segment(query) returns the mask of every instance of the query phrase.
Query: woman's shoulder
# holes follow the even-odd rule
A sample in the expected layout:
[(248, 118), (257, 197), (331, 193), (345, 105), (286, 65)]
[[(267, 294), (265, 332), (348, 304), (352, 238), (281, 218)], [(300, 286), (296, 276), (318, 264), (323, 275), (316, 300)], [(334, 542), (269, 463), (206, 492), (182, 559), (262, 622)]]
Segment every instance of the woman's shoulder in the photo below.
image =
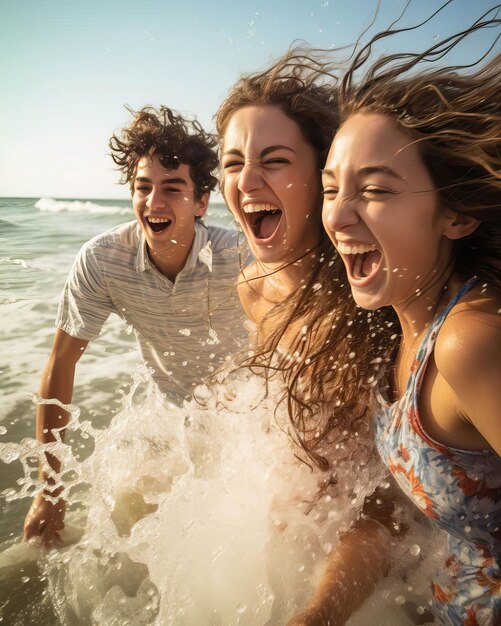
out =
[(480, 285), (471, 290), (452, 310), (446, 319), (438, 335), (435, 350), (435, 359), (437, 368), (453, 388), (469, 385), (480, 376), (490, 377), (501, 368), (501, 294)]
[(501, 403), (501, 301), (499, 294), (491, 293), (484, 286), (473, 290), (451, 311), (438, 335), (435, 350), (435, 362), (439, 374), (446, 382), (453, 395), (451, 403), (461, 420), (470, 423), (482, 437), (484, 442), (501, 455), (501, 432), (499, 421), (499, 407)]

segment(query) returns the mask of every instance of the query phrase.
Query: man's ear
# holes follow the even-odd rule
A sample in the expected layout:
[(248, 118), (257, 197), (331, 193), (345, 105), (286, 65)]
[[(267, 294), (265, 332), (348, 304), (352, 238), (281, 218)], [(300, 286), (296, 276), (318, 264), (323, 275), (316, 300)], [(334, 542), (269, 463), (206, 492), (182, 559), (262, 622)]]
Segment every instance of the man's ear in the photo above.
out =
[(460, 213), (451, 209), (445, 209), (444, 212), (446, 223), (444, 231), (444, 236), (451, 240), (457, 240), (466, 237), (474, 232), (481, 222), (475, 217)]
[(210, 194), (209, 192), (205, 192), (200, 199), (196, 200), (195, 204), (196, 208), (195, 212), (195, 216), (200, 217), (204, 216), (206, 212), (208, 207)]

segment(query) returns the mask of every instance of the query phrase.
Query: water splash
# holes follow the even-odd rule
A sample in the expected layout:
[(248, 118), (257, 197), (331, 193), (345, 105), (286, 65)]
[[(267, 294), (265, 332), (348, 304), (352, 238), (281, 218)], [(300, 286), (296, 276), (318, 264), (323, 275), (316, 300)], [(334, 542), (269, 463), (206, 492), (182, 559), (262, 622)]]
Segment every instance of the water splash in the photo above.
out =
[(61, 439), (47, 445), (25, 438), (20, 444), (0, 443), (0, 459), (7, 463), (21, 462), (25, 477), (3, 497), (10, 501), (32, 495), (39, 487), (35, 466), (49, 452), (63, 460), (64, 474), (59, 479), (69, 506), (63, 546), (47, 553), (29, 545), (14, 547), (0, 555), (0, 579), (9, 559), (9, 567), (37, 559), (38, 572), (25, 567), (17, 576), (41, 580), (45, 599), (59, 624), (195, 626), (211, 625), (270, 626), (284, 622), (303, 607), (318, 582), (327, 559), (344, 531), (351, 526), (366, 496), (381, 479), (379, 467), (363, 456), (360, 438), (346, 444), (336, 466), (336, 483), (318, 499), (319, 487), (326, 477), (297, 459), (297, 451), (287, 435), (287, 416), (274, 410), (279, 391), (272, 386), (266, 390), (260, 378), (241, 371), (223, 379), (215, 387), (198, 387), (194, 400), (180, 409), (166, 408), (164, 398), (154, 392), (142, 393), (145, 375), (139, 371), (121, 409), (106, 430), (95, 429), (88, 421), (81, 420), (77, 407), (60, 405), (72, 414), (67, 429), (92, 440), (95, 450), (83, 460)]

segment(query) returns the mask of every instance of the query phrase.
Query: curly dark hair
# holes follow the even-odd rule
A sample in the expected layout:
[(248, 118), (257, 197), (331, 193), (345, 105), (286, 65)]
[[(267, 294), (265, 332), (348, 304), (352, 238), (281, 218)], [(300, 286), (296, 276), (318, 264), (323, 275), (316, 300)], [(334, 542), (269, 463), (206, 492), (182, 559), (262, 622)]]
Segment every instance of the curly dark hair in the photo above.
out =
[(123, 129), (120, 136), (113, 135), (109, 143), (112, 158), (122, 172), (121, 184), (129, 183), (132, 191), (135, 174), (139, 160), (146, 155), (156, 154), (164, 168), (177, 169), (181, 163), (190, 166), (190, 174), (194, 184), (194, 198), (199, 200), (203, 194), (212, 191), (217, 183), (217, 177), (212, 174), (218, 166), (219, 160), (215, 148), (217, 142), (214, 136), (204, 131), (198, 121), (186, 119), (169, 108), (161, 105), (158, 109), (148, 106), (136, 112), (126, 106), (129, 112), (135, 116), (130, 126)]

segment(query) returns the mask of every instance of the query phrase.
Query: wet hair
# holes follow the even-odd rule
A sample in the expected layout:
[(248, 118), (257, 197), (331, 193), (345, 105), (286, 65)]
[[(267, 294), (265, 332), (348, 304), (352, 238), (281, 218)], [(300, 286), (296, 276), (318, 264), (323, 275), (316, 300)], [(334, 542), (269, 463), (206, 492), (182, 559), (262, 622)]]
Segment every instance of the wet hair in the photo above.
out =
[(166, 169), (177, 169), (181, 163), (189, 166), (191, 177), (194, 183), (194, 197), (198, 200), (206, 193), (214, 189), (217, 184), (217, 178), (214, 174), (219, 162), (215, 148), (217, 141), (214, 136), (206, 132), (196, 120), (188, 120), (167, 107), (161, 105), (159, 108), (145, 107), (136, 112), (128, 109), (134, 116), (133, 122), (118, 135), (113, 135), (109, 143), (112, 158), (122, 172), (121, 184), (130, 184), (132, 192), (138, 163), (142, 156), (155, 154)]
[[(501, 290), (501, 107), (500, 92), (501, 54), (485, 61), (485, 56), (466, 66), (435, 66), (454, 48), (473, 33), (499, 27), (501, 21), (488, 12), (467, 29), (436, 44), (420, 54), (390, 54), (370, 63), (374, 43), (404, 30), (388, 30), (376, 35), (354, 55), (351, 63), (344, 72), (330, 69), (338, 85), (338, 105), (341, 124), (355, 113), (374, 113), (387, 115), (417, 144), (437, 190), (440, 205), (479, 219), (482, 223), (472, 234), (455, 243), (452, 262), (454, 272), (464, 279), (475, 276), (494, 290)], [(372, 405), (375, 385), (384, 383), (382, 375), (388, 376), (400, 335), (400, 325), (392, 307), (369, 312), (358, 308), (351, 296), (345, 272), (340, 277), (338, 267), (333, 265), (331, 274), (327, 273), (318, 301), (320, 306), (316, 337), (299, 357), (291, 360), (284, 373), (287, 381), (289, 414), (295, 429), (310, 457), (322, 467), (328, 465), (323, 445), (330, 442), (335, 421), (353, 430), (353, 412)], [(335, 420), (321, 420), (305, 401), (304, 388), (314, 397), (323, 393), (327, 382), (329, 386), (329, 395), (336, 405)], [(339, 325), (347, 322), (350, 327), (340, 334)], [(334, 295), (333, 299), (325, 289), (328, 284)], [(320, 304), (330, 299), (332, 308)], [(344, 299), (346, 306), (338, 306)]]
[[(338, 374), (332, 366), (325, 373), (324, 385), (310, 385), (313, 381), (291, 366), (291, 362), (303, 364), (313, 346), (322, 346), (327, 339), (339, 345), (346, 339), (350, 326), (344, 323), (348, 302), (343, 291), (338, 289), (336, 283), (345, 282), (343, 264), (325, 231), (320, 228), (320, 241), (317, 248), (307, 253), (312, 262), (311, 271), (303, 280), (296, 291), (269, 311), (262, 322), (260, 341), (251, 357), (244, 361), (244, 365), (268, 378), (280, 373), (284, 377), (286, 390), (280, 401), (287, 403), (291, 421), (293, 439), (306, 451), (307, 455), (326, 470), (328, 466), (323, 456), (307, 444), (312, 437), (317, 445), (322, 441), (323, 432), (330, 432), (339, 421), (332, 411), (324, 411), (330, 396), (328, 392)], [(314, 149), (317, 159), (319, 180), (333, 137), (339, 126), (336, 85), (325, 72), (323, 55), (300, 46), (290, 50), (265, 71), (243, 76), (233, 87), (216, 114), (216, 128), (223, 146), (225, 129), (233, 113), (248, 105), (277, 106), (298, 125), (305, 139)], [(312, 416), (321, 416), (320, 421), (327, 420), (328, 426), (320, 429)], [(353, 423), (364, 416), (364, 411), (351, 411)], [(292, 338), (283, 336), (292, 325), (298, 329)], [(283, 342), (287, 345), (287, 353), (281, 348)], [(320, 195), (317, 210), (321, 210)]]

